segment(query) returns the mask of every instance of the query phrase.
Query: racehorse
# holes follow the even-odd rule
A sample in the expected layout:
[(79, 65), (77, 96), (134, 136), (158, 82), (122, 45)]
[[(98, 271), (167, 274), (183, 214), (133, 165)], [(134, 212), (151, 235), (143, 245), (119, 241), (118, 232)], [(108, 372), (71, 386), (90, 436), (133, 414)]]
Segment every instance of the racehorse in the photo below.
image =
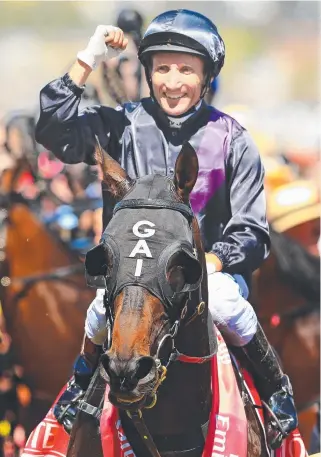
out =
[[(189, 206), (189, 197), (198, 176), (198, 161), (195, 150), (186, 142), (177, 158), (173, 182), (169, 177), (151, 175), (132, 181), (118, 163), (98, 147), (96, 160), (101, 164), (104, 182), (111, 193), (118, 199), (113, 216), (104, 233), (100, 244), (86, 254), (86, 274), (92, 280), (105, 281), (107, 286), (109, 322), (111, 330), (110, 345), (101, 357), (101, 363), (92, 380), (98, 379), (98, 384), (90, 386), (85, 399), (87, 405), (98, 406), (102, 395), (104, 382), (99, 381), (99, 369), (103, 379), (109, 384), (109, 399), (118, 408), (125, 433), (136, 455), (198, 457), (202, 455), (205, 440), (200, 430), (209, 420), (212, 398), (218, 395), (217, 391), (211, 389), (211, 377), (210, 362), (216, 354), (216, 340), (211, 316), (208, 311), (206, 263), (197, 222)], [(67, 456), (103, 455), (96, 422), (81, 410), (73, 427)], [(248, 455), (253, 457), (266, 455), (263, 436), (252, 406), (245, 400), (245, 408), (248, 421)]]
[(0, 298), (8, 332), (11, 336), (15, 353), (19, 362), (24, 368), (25, 377), (33, 392), (34, 397), (52, 402), (70, 374), (73, 362), (80, 349), (86, 310), (94, 295), (92, 291), (85, 284), (83, 262), (47, 229), (30, 209), (30, 203), (14, 192), (18, 178), (26, 169), (26, 160), (18, 161), (14, 169), (5, 171), (1, 178), (1, 204), (0, 239), (1, 245), (0, 278)]
[(285, 233), (277, 233), (271, 226), (271, 233), (272, 249), (270, 255), (260, 269), (254, 274), (253, 291), (250, 300), (255, 306), (258, 316), (271, 343), (277, 351), (285, 371), (290, 377), (292, 383), (296, 405), (299, 412), (299, 427), (306, 446), (309, 448), (311, 433), (316, 420), (316, 402), (320, 400), (320, 258), (308, 252), (300, 239), (291, 238)]

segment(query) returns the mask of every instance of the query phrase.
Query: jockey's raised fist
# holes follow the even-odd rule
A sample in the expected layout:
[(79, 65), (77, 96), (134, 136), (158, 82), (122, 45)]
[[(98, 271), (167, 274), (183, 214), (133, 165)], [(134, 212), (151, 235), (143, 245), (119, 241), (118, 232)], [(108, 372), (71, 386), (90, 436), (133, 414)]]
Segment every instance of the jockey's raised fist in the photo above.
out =
[(113, 47), (111, 48), (123, 50), (127, 48), (128, 43), (128, 39), (124, 37), (124, 33), (120, 28), (111, 26), (107, 26), (110, 28), (107, 35), (105, 39), (105, 43), (106, 43), (108, 47)]
[(109, 25), (98, 25), (94, 34), (90, 39), (86, 48), (78, 53), (77, 56), (78, 60), (83, 62), (93, 70), (97, 68), (100, 63), (116, 56), (127, 47), (128, 39), (124, 37), (124, 33), (120, 28)]

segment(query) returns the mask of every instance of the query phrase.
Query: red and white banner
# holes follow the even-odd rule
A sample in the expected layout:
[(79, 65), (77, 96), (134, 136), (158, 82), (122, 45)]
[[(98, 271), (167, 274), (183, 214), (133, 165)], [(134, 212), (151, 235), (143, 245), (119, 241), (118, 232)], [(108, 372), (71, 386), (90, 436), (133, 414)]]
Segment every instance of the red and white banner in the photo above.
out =
[[(247, 422), (241, 397), (235, 377), (229, 353), (222, 336), (218, 333), (218, 355), (212, 359), (212, 389), (214, 393), (208, 433), (202, 457), (247, 457)], [(21, 457), (66, 457), (69, 439), (68, 435), (54, 417), (51, 408), (44, 419), (31, 434), (27, 442)], [(108, 400), (108, 386), (107, 386), (103, 411), (100, 425), (104, 457), (136, 457), (122, 427), (117, 410)], [(302, 439), (298, 430), (295, 430), (283, 443), (282, 447), (276, 451), (271, 453), (271, 457), (306, 457), (307, 453)], [(261, 405), (260, 400), (251, 378), (248, 373), (244, 372), (244, 376), (249, 392), (256, 404)]]

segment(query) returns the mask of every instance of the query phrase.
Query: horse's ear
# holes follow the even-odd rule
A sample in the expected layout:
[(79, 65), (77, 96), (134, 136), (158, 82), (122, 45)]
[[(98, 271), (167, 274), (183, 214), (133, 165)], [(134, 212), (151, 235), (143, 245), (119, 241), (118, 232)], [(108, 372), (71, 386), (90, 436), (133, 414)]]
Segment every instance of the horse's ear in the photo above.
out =
[(189, 200), (189, 196), (196, 182), (198, 174), (199, 167), (197, 155), (193, 147), (187, 142), (185, 142), (182, 147), (175, 164), (174, 182), (176, 190), (179, 196), (186, 202)]
[(106, 184), (108, 189), (115, 198), (119, 200), (123, 198), (130, 188), (132, 184), (132, 180), (127, 174), (125, 170), (120, 166), (118, 162), (111, 157), (101, 146), (99, 140), (97, 136), (95, 136), (96, 140), (95, 155), (95, 159), (98, 166), (99, 166), (102, 177), (102, 179)]

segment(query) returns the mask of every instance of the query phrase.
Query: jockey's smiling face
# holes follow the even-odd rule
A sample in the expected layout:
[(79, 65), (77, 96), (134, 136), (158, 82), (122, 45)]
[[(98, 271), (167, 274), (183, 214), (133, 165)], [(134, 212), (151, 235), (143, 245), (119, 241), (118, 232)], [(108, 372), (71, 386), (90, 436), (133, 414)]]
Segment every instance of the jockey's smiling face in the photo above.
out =
[(182, 115), (199, 102), (204, 82), (204, 72), (203, 74), (204, 65), (203, 61), (200, 57), (186, 53), (174, 52), (157, 52), (152, 57), (152, 67), (151, 76), (154, 95), (161, 108), (170, 116), (178, 116)]

